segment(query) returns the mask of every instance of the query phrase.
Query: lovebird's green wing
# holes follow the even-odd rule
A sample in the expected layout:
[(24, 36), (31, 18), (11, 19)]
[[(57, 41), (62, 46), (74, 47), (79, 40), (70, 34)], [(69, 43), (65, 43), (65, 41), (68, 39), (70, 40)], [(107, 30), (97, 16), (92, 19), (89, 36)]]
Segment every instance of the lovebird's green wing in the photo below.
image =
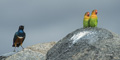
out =
[(97, 18), (92, 18), (91, 16), (90, 20), (89, 24), (90, 22), (90, 27), (96, 27), (97, 25)]
[(83, 27), (86, 28), (84, 27), (89, 27), (88, 20), (84, 20), (83, 23)]

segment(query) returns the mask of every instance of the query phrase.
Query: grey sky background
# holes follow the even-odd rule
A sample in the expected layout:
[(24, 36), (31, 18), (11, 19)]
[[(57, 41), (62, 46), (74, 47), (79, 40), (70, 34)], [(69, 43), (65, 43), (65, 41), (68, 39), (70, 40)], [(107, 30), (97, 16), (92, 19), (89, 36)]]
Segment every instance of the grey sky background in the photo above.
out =
[[(69, 33), (79, 28), (82, 28), (83, 24), (82, 25), (84, 14), (84, 13), (88, 11), (91, 13), (92, 10), (97, 9), (98, 11), (98, 27), (105, 28), (109, 30), (118, 34), (120, 34), (120, 19), (119, 21), (120, 15), (120, 0), (89, 0), (91, 1), (85, 0), (0, 0), (0, 54), (8, 53), (9, 52), (13, 51), (14, 48), (12, 46), (13, 42), (13, 38), (14, 34), (18, 29), (19, 25), (24, 25), (25, 27), (24, 31), (26, 32), (26, 38), (23, 44), (23, 47), (25, 47), (33, 45), (38, 43), (42, 43), (54, 41), (58, 41), (64, 37)], [(21, 47), (17, 49), (18, 51), (21, 50)]]

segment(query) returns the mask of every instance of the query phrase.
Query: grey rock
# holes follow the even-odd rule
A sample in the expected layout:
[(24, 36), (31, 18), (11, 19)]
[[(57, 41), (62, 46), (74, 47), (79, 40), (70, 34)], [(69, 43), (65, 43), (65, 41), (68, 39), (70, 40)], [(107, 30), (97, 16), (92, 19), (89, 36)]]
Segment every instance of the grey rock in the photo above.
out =
[(95, 27), (96, 28), (81, 28), (76, 30), (71, 33), (70, 33), (65, 37), (56, 43), (48, 52), (46, 56), (47, 56), (46, 60), (120, 60), (120, 36), (110, 31), (103, 28), (99, 28)]
[(4, 60), (8, 57), (16, 53), (17, 52), (11, 52), (7, 53), (0, 55), (0, 60)]
[(53, 47), (53, 45), (57, 42), (50, 42), (48, 43), (42, 43), (31, 46), (28, 47), (21, 51), (16, 53), (17, 54), (13, 54), (13, 55), (6, 58), (5, 60), (45, 60), (47, 51), (52, 47)]
[(5, 56), (0, 56), (0, 60), (4, 60), (8, 57)]

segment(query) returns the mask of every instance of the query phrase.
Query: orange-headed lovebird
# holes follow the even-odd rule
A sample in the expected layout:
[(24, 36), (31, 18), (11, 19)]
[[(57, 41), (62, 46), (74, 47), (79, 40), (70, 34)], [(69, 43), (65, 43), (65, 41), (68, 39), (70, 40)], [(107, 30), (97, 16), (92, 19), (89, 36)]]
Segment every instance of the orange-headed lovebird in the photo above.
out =
[(96, 8), (95, 10), (93, 10), (89, 20), (89, 23), (90, 27), (97, 27), (98, 21), (97, 12)]
[[(16, 48), (17, 47), (21, 46), (23, 49), (24, 49), (22, 46), (22, 44), (24, 40), (26, 35), (24, 31), (22, 30), (24, 30), (24, 26), (22, 25), (20, 26), (19, 27), (19, 28), (17, 32), (15, 34), (13, 40), (13, 45), (12, 46)], [(15, 48), (14, 50), (15, 53)]]
[(86, 12), (84, 16), (83, 22), (83, 26), (84, 28), (89, 27), (89, 22), (88, 24), (90, 16), (88, 15), (90, 15), (89, 12)]

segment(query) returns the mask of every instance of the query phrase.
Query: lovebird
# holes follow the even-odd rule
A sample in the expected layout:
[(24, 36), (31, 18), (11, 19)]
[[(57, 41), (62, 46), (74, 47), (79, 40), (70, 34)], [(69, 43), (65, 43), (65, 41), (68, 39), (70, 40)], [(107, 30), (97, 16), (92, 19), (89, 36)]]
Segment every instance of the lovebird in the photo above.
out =
[(86, 12), (84, 16), (83, 22), (83, 26), (84, 28), (89, 27), (89, 22), (88, 24), (90, 16), (89, 12)]
[[(16, 47), (14, 48), (21, 46), (24, 50), (24, 48), (22, 46), (22, 44), (26, 36), (25, 32), (24, 31), (24, 26), (22, 25), (20, 25), (18, 30), (15, 34), (13, 39), (13, 43), (12, 47)], [(15, 48), (14, 50), (15, 53)]]
[(97, 12), (96, 8), (95, 10), (93, 10), (90, 17), (89, 22), (90, 27), (97, 27), (98, 21)]

